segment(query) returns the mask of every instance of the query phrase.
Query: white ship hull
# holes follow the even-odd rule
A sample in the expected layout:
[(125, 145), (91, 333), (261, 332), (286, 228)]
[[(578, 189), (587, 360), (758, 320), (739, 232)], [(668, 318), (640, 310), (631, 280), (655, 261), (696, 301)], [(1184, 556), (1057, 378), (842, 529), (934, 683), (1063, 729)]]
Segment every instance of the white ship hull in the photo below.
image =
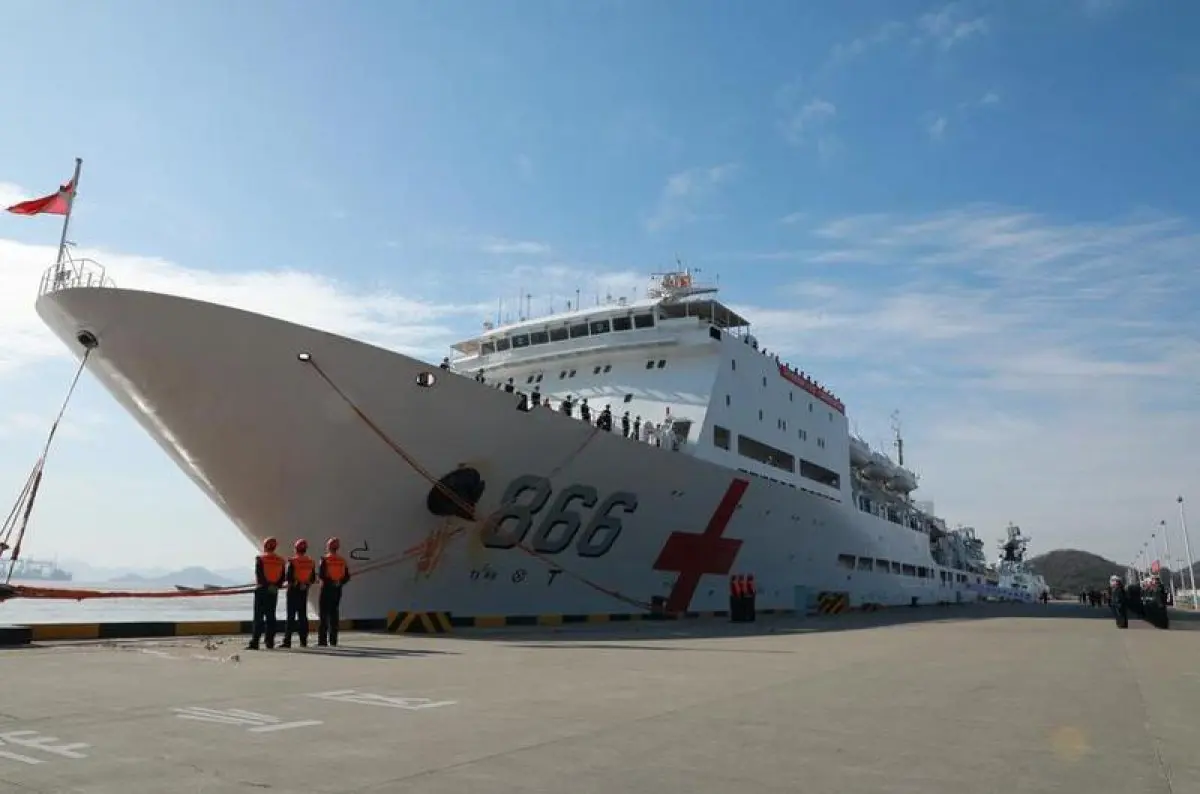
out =
[[(621, 437), (551, 411), (517, 412), (515, 396), (394, 352), (276, 319), (177, 297), (111, 288), (70, 288), (42, 295), (36, 310), (64, 344), (82, 356), (77, 333), (89, 330), (99, 341), (87, 367), (255, 545), (273, 535), (288, 549), (293, 538), (306, 537), (315, 545), (336, 534), (358, 568), (400, 555), (440, 531), (455, 533), (420, 573), (415, 560), (362, 573), (345, 591), (343, 617), (372, 619), (394, 610), (438, 610), (461, 616), (640, 613), (655, 596), (666, 599), (671, 610), (714, 611), (728, 609), (728, 574), (754, 574), (760, 609), (804, 609), (821, 591), (847, 593), (851, 604), (905, 605), (977, 600), (985, 588), (975, 574), (958, 583), (953, 572), (936, 566), (929, 552), (929, 536), (856, 509), (850, 505), (677, 452)], [(297, 359), (306, 353), (408, 457), (436, 479), (464, 465), (478, 470), (486, 484), (475, 515), (486, 518), (499, 508), (505, 488), (524, 474), (548, 479), (556, 496), (572, 484), (593, 488), (599, 501), (619, 492), (632, 497), (611, 511), (623, 524), (613, 543), (601, 532), (587, 546), (581, 529), (569, 544), (561, 543), (563, 526), (544, 539), (554, 552), (534, 556), (521, 549), (484, 548), (478, 522), (434, 516), (427, 507), (432, 482), (367, 425), (311, 365)], [(711, 525), (715, 558), (690, 577), (674, 570), (699, 561), (676, 549), (663, 553), (674, 533), (702, 533)], [(864, 560), (885, 560), (932, 569), (930, 579), (863, 569)], [(727, 527), (714, 518), (723, 502), (729, 513)], [(431, 388), (417, 384), (423, 372), (438, 377)], [(585, 525), (594, 513), (575, 502)], [(845, 555), (861, 558), (854, 568), (845, 567)]]

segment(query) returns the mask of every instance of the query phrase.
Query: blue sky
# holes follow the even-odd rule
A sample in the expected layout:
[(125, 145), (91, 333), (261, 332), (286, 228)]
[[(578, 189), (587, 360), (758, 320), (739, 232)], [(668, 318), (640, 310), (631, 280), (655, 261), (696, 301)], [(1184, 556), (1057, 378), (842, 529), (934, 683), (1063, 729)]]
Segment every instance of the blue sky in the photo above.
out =
[[(1194, 310), (1200, 297), (1200, 169), (1194, 151), (1200, 112), (1200, 6), (1111, 0), (1044, 2), (660, 3), (514, 3), (139, 3), (16, 5), (6, 9), (0, 49), (24, 71), (0, 83), (0, 202), (44, 194), (69, 176), (73, 156), (86, 158), (71, 238), (106, 265), (118, 283), (220, 300), (376, 341), (431, 358), (476, 328), (498, 302), (531, 291), (535, 310), (575, 294), (629, 294), (677, 255), (720, 280), (725, 298), (756, 320), (762, 340), (837, 390), (868, 440), (885, 439), (892, 409), (903, 414), (909, 458), (941, 513), (997, 539), (1009, 519), (1023, 525), (1042, 549), (1076, 545), (1128, 561), (1161, 518), (1175, 523), (1175, 495), (1191, 496), (1200, 526), (1200, 331)], [(235, 564), (248, 553), (236, 532), (96, 385), (85, 380), (49, 469), (29, 551), (115, 564)], [(0, 308), (0, 480), (15, 497), (73, 369), (31, 310), (40, 272), (53, 257), (56, 219), (0, 216), (0, 263), (9, 273)]]

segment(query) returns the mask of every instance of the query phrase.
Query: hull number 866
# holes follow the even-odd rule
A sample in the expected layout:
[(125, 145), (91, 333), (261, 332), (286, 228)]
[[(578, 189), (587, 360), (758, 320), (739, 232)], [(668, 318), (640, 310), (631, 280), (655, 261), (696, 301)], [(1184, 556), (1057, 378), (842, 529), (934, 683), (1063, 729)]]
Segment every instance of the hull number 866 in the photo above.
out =
[(628, 492), (614, 492), (602, 500), (594, 487), (583, 484), (570, 484), (555, 493), (551, 482), (545, 477), (527, 474), (518, 477), (511, 482), (502, 496), (500, 508), (488, 518), (481, 534), (483, 545), (488, 548), (508, 549), (527, 542), (529, 548), (538, 554), (553, 555), (563, 552), (574, 542), (578, 556), (590, 558), (601, 557), (609, 552), (623, 528), (621, 516), (634, 513), (638, 505), (638, 495)]

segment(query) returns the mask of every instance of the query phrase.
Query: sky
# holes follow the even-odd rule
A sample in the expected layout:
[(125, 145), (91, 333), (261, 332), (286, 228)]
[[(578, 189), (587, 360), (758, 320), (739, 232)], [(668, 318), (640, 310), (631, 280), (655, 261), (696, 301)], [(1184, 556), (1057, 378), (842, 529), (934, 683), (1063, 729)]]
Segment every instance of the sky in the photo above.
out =
[[(1165, 520), (1180, 557), (1176, 496), (1188, 499), (1200, 529), (1200, 159), (1194, 155), (1200, 115), (1200, 5), (1107, 0), (824, 3), (594, 0), (590, 2), (211, 2), (191, 4), (121, 1), (101, 4), (6, 4), (0, 46), (12, 68), (0, 83), (0, 206), (53, 191), (85, 159), (70, 235), (76, 254), (100, 260), (117, 284), (215, 300), (365, 339), (432, 360), (527, 292), (536, 314), (575, 296), (632, 295), (678, 258), (720, 284), (723, 298), (751, 319), (763, 344), (832, 387), (846, 403), (855, 429), (873, 443), (887, 443), (892, 411), (900, 411), (908, 464), (922, 475), (920, 491), (949, 522), (975, 526), (992, 549), (1011, 520), (1034, 538), (1034, 551), (1081, 547), (1127, 563)], [(121, 566), (239, 565), (252, 551), (236, 530), (97, 383), (85, 375), (71, 404), (31, 521), (26, 553)], [(33, 313), (39, 278), (54, 257), (60, 218), (0, 216), (0, 491), (16, 499), (74, 372), (74, 361)]]

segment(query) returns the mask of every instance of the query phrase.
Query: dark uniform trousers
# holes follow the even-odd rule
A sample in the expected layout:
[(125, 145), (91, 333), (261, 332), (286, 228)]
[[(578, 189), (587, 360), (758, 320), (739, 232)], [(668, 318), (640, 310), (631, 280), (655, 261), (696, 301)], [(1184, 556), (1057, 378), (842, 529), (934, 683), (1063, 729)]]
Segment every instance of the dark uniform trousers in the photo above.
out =
[(277, 620), (276, 616), (278, 596), (278, 589), (273, 587), (257, 587), (253, 592), (253, 610), (254, 614), (251, 645), (256, 646), (265, 632), (266, 646), (273, 649), (277, 630)]
[(318, 600), (319, 614), (318, 643), (324, 645), (327, 641), (331, 645), (336, 646), (338, 641), (338, 627), (340, 620), (340, 602), (342, 594), (342, 588), (340, 584), (326, 583), (322, 585)]
[(302, 588), (297, 585), (290, 585), (286, 592), (286, 614), (285, 643), (290, 644), (292, 633), (297, 631), (301, 645), (307, 645), (309, 633), (309, 626), (307, 612), (307, 587)]

